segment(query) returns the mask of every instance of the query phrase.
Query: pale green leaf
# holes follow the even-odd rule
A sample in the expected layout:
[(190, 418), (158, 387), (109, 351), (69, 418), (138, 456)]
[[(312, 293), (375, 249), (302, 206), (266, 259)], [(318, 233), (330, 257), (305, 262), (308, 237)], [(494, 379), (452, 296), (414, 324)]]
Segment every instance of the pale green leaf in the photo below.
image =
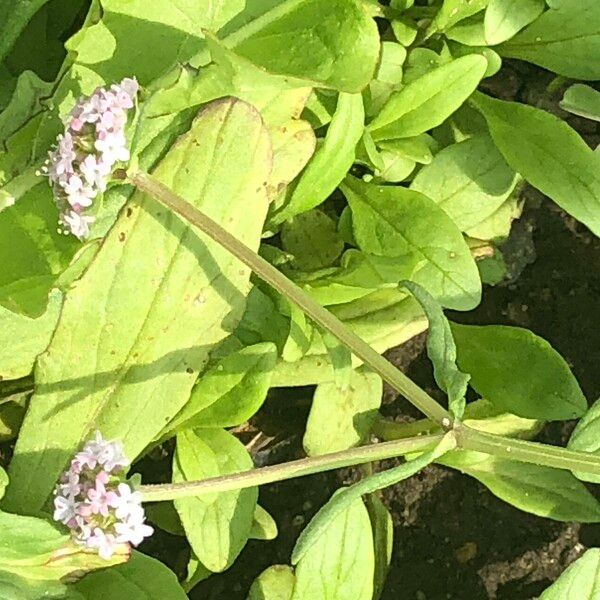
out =
[(511, 167), (520, 174), (531, 184), (553, 200), (563, 209), (588, 227), (595, 235), (600, 235), (600, 177), (598, 173), (598, 158), (575, 130), (562, 120), (542, 110), (522, 104), (497, 100), (478, 93), (474, 98), (474, 103), (487, 120), (493, 140)]
[(364, 441), (369, 433), (381, 403), (382, 391), (382, 382), (380, 377), (373, 373), (353, 371), (347, 389), (342, 389), (335, 383), (319, 384), (315, 392), (303, 440), (303, 445), (308, 455), (313, 456), (344, 450), (357, 445)]
[(542, 593), (539, 600), (596, 600), (600, 595), (600, 549), (596, 548), (591, 548), (584, 553), (580, 558), (570, 565), (554, 583)]
[(485, 8), (489, 0), (472, 0), (468, 1), (462, 0), (443, 0), (443, 3), (428, 31), (443, 31), (453, 26), (457, 23), (477, 13)]
[[(246, 14), (225, 29), (224, 42), (242, 55), (271, 72), (305, 79), (322, 87), (328, 87), (348, 92), (358, 92), (366, 86), (373, 76), (379, 54), (379, 38), (376, 25), (360, 2), (356, 0), (285, 0), (280, 2), (248, 3)], [(235, 31), (237, 24), (243, 25)]]
[(565, 420), (581, 417), (587, 409), (587, 402), (576, 380), (566, 362), (546, 340), (525, 329), (506, 326), (469, 326), (452, 323), (452, 330), (458, 349), (458, 365), (471, 375), (470, 385), (483, 397), (505, 410), (525, 418), (548, 420)]
[[(187, 537), (194, 552), (203, 565), (213, 572), (220, 572), (228, 568), (239, 554), (249, 538), (251, 532), (258, 494), (257, 488), (248, 488), (211, 495), (182, 498), (174, 501)], [(238, 440), (226, 431), (218, 429), (201, 429), (180, 433), (177, 437), (177, 446), (173, 464), (173, 482), (193, 481), (250, 470), (253, 466), (252, 461), (245, 448)]]
[(353, 211), (353, 227), (356, 240), (363, 251), (388, 258), (397, 258), (420, 266), (411, 277), (401, 276), (397, 279), (409, 279), (421, 285), (446, 307), (461, 310), (473, 309), (480, 301), (481, 284), (475, 263), (458, 229), (445, 212), (426, 196), (402, 187), (377, 186), (348, 177), (341, 187)]
[(320, 205), (335, 190), (350, 168), (355, 158), (355, 148), (362, 135), (364, 127), (364, 110), (362, 96), (358, 94), (342, 94), (339, 97), (336, 109), (324, 140), (289, 194), (289, 198), (282, 211), (274, 216), (274, 222), (279, 223), (297, 214), (307, 211)]
[[(245, 297), (249, 289), (249, 272), (223, 248), (192, 228), (148, 196), (138, 193), (120, 216), (87, 272), (68, 294), (57, 329), (49, 349), (37, 365), (36, 386), (10, 468), (11, 482), (4, 504), (26, 513), (41, 509), (66, 463), (92, 431), (99, 429), (108, 438), (122, 438), (127, 456), (134, 460), (186, 403), (199, 371), (203, 369), (213, 346), (229, 335), (243, 314)], [(231, 99), (212, 104), (196, 119), (190, 133), (180, 139), (154, 173), (157, 178), (220, 223), (250, 248), (257, 249), (267, 208), (265, 184), (270, 168), (270, 141), (258, 113), (247, 104)], [(252, 206), (251, 218), (239, 218), (240, 211), (246, 211)]]
[(59, 316), (62, 300), (61, 294), (57, 290), (51, 294), (46, 312), (35, 320), (0, 307), (0, 380), (16, 379), (28, 375), (32, 370), (35, 360), (48, 346)]
[(475, 478), (487, 487), (494, 495), (520, 509), (539, 516), (561, 521), (589, 522), (593, 523), (600, 522), (600, 504), (581, 482), (569, 472), (558, 469), (513, 461), (477, 452), (458, 450), (444, 456), (438, 462), (456, 469)]
[(294, 588), (295, 580), (295, 576), (292, 568), (286, 565), (273, 565), (261, 573), (253, 583), (249, 591), (248, 600), (291, 600)]
[(185, 600), (187, 596), (179, 584), (174, 573), (167, 568), (164, 564), (155, 559), (138, 552), (134, 551), (129, 561), (122, 565), (90, 574), (74, 585), (75, 589), (79, 591), (86, 600), (103, 600), (107, 598), (114, 600)]
[(329, 518), (326, 527), (320, 536), (308, 547), (299, 556), (295, 547), (294, 554), (297, 560), (292, 559), (293, 564), (298, 563), (296, 567), (296, 579), (292, 600), (305, 600), (311, 598), (322, 600), (372, 600), (373, 591), (374, 559), (373, 537), (368, 513), (361, 499), (355, 497), (353, 501), (346, 503), (345, 507)]
[(50, 0), (0, 0), (0, 62), (2, 62), (9, 52), (22, 31), (38, 10)]
[[(590, 453), (600, 455), (600, 400), (597, 400), (586, 412), (576, 426), (572, 434), (567, 447), (572, 450)], [(600, 476), (587, 472), (575, 472), (575, 474), (580, 480), (596, 483), (600, 483)]]
[(421, 305), (428, 319), (429, 327), (427, 339), (427, 354), (433, 365), (436, 383), (447, 395), (449, 409), (455, 418), (460, 419), (464, 412), (466, 404), (465, 398), (470, 376), (460, 371), (456, 364), (457, 350), (450, 325), (439, 303), (422, 287), (414, 283), (406, 281), (401, 285), (408, 289)]
[(369, 128), (375, 140), (411, 137), (425, 132), (439, 125), (461, 106), (466, 99), (474, 92), (485, 73), (487, 68), (487, 61), (480, 55), (471, 55), (459, 58), (426, 73), (417, 79), (409, 83), (400, 90), (392, 95), (379, 114), (370, 124)]
[(544, 13), (523, 31), (497, 49), (502, 56), (517, 58), (531, 62), (569, 78), (588, 80), (600, 80), (600, 63), (594, 59), (600, 51), (600, 4), (595, 0), (562, 0), (559, 4)]
[(391, 562), (393, 549), (394, 526), (392, 516), (386, 507), (376, 494), (369, 494), (365, 500), (370, 519), (373, 532), (375, 557), (374, 590), (373, 599), (378, 600), (384, 589), (386, 579)]
[(183, 430), (198, 427), (229, 427), (239, 425), (251, 417), (260, 407), (264, 401), (270, 385), (271, 373), (276, 361), (277, 354), (274, 344), (267, 342), (243, 348), (226, 356), (201, 375), (192, 392), (190, 398), (182, 409), (160, 435), (161, 442)]
[(589, 86), (582, 84), (574, 84), (565, 91), (563, 99), (559, 104), (562, 109), (582, 117), (596, 121), (600, 121), (600, 92)]
[(540, 16), (545, 8), (545, 4), (544, 0), (490, 0), (487, 8), (485, 12), (485, 19), (484, 21), (486, 42), (491, 45), (499, 44), (511, 38), (522, 29)]
[(476, 226), (492, 215), (505, 201), (513, 190), (517, 181), (517, 176), (514, 170), (509, 166), (488, 135), (477, 135), (459, 143), (446, 147), (436, 155), (431, 163), (420, 170), (412, 182), (410, 188), (427, 196), (436, 202), (453, 220), (462, 231), (466, 231)]
[(254, 513), (252, 526), (249, 535), (250, 539), (264, 540), (267, 541), (275, 539), (278, 534), (277, 524), (271, 515), (263, 508), (257, 504)]

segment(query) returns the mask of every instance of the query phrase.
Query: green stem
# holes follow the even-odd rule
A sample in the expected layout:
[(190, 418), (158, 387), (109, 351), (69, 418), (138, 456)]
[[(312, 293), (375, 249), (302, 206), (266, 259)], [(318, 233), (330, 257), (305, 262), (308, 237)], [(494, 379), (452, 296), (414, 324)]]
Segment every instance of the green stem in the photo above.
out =
[(600, 475), (600, 456), (589, 453), (574, 451), (561, 447), (499, 436), (479, 431), (464, 425), (459, 425), (454, 429), (459, 447), (468, 450), (472, 450), (515, 461), (560, 469), (590, 473)]
[(150, 175), (140, 172), (129, 175), (131, 182), (181, 216), (229, 251), (277, 291), (295, 304), (316, 323), (331, 334), (346, 346), (385, 381), (431, 419), (446, 428), (452, 427), (451, 415), (428, 394), (343, 324), (339, 319), (315, 301), (272, 265), (242, 243), (222, 227)]
[(139, 488), (144, 502), (172, 500), (191, 496), (196, 497), (204, 495), (252, 487), (322, 472), (396, 457), (415, 452), (423, 452), (433, 449), (441, 440), (444, 435), (438, 434), (364, 446), (334, 453), (292, 461), (281, 465), (270, 466), (234, 474), (196, 481), (157, 485), (144, 485)]
[(386, 441), (396, 440), (426, 434), (432, 433), (440, 427), (428, 419), (423, 419), (406, 423), (402, 423), (391, 421), (380, 416), (375, 422), (371, 430), (372, 434)]

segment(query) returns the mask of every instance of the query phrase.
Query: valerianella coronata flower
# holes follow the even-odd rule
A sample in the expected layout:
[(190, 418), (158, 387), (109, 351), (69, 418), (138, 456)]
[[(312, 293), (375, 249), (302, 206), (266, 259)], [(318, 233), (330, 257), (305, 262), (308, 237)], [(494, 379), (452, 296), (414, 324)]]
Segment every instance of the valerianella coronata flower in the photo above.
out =
[(95, 221), (93, 204), (98, 195), (105, 191), (108, 179), (116, 163), (129, 161), (129, 153), (124, 132), (127, 121), (127, 111), (133, 107), (138, 90), (136, 79), (127, 78), (107, 89), (100, 87), (89, 97), (81, 98), (71, 112), (65, 123), (65, 131), (58, 136), (56, 147), (51, 151), (42, 171), (49, 179), (60, 214), (59, 222), (61, 227), (59, 231), (71, 233), (81, 239), (88, 237), (90, 225)]
[(139, 545), (143, 539), (153, 533), (153, 529), (145, 523), (145, 516), (141, 501), (141, 494), (132, 490), (131, 486), (124, 480), (124, 469), (130, 464), (123, 453), (122, 443), (115, 441), (105, 441), (98, 431), (94, 439), (88, 442), (81, 452), (77, 453), (71, 463), (69, 470), (64, 472), (55, 490), (54, 507), (54, 519), (68, 526), (76, 543), (88, 548), (96, 550), (101, 557), (107, 560), (115, 553), (119, 544)]

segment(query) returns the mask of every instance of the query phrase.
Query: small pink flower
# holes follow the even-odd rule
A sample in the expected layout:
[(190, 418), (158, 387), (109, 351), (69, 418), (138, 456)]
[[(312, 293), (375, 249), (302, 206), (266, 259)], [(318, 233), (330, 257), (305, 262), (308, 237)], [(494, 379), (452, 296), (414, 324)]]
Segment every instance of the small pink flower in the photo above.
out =
[(116, 551), (116, 547), (118, 543), (115, 535), (109, 533), (105, 533), (102, 529), (97, 527), (93, 531), (93, 532), (87, 539), (85, 543), (88, 548), (95, 549), (97, 550), (100, 557), (106, 560), (110, 559)]

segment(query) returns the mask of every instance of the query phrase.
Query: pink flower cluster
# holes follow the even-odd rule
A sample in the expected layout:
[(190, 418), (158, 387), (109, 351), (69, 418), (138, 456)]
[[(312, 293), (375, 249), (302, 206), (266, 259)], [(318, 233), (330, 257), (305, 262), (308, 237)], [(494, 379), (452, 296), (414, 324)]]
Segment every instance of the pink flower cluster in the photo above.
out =
[(54, 519), (66, 525), (71, 529), (74, 541), (88, 548), (96, 550), (103, 559), (109, 560), (117, 549), (119, 544), (139, 545), (143, 539), (153, 533), (153, 529), (145, 523), (145, 516), (141, 501), (141, 494), (132, 490), (129, 484), (123, 482), (123, 470), (130, 464), (123, 452), (122, 443), (115, 441), (105, 441), (98, 431), (94, 439), (88, 442), (81, 452), (77, 453), (71, 463), (69, 470), (64, 472), (55, 490), (54, 507)]
[(64, 133), (58, 136), (56, 147), (51, 151), (42, 171), (49, 178), (60, 213), (60, 231), (73, 234), (82, 240), (89, 236), (89, 228), (95, 219), (91, 212), (93, 201), (101, 193), (105, 191), (110, 174), (116, 163), (128, 161), (130, 157), (124, 132), (127, 119), (127, 111), (133, 107), (138, 90), (138, 82), (134, 79), (127, 78), (107, 89), (99, 88), (89, 97), (81, 98), (71, 112), (67, 120)]

